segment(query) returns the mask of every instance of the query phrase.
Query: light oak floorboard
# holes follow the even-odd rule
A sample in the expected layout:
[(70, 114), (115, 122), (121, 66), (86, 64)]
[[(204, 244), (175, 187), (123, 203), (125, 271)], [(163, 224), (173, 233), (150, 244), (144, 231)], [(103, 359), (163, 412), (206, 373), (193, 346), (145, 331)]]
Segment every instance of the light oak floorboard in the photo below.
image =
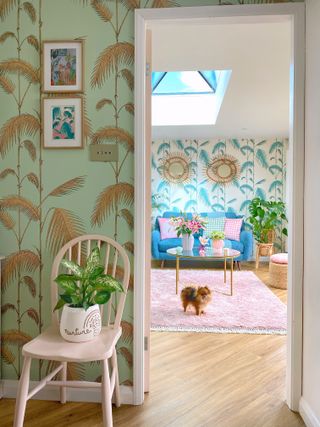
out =
[[(281, 427), (300, 427), (305, 425), (299, 415), (290, 411), (284, 402), (285, 394), (286, 339), (284, 336), (235, 334), (214, 334), (154, 332), (151, 335), (151, 391), (146, 397), (144, 405), (136, 407), (123, 405), (119, 408), (113, 408), (114, 427)], [(66, 426), (89, 427), (102, 426), (102, 412), (99, 404), (77, 403), (68, 403), (62, 406), (59, 402), (28, 401), (25, 427), (62, 427)], [(15, 400), (3, 399), (0, 403), (0, 427), (11, 427)], [(257, 274), (261, 280), (267, 283), (268, 277), (268, 266), (262, 262)], [(286, 291), (270, 288), (282, 301), (286, 303)], [(243, 263), (242, 269), (254, 269), (254, 263)]]

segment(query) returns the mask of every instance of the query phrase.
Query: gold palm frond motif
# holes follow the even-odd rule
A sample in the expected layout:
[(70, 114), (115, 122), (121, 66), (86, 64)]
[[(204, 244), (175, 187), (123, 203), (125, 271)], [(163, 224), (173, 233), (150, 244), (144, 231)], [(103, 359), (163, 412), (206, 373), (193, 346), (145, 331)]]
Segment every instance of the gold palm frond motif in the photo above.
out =
[(99, 195), (96, 201), (95, 207), (91, 217), (91, 224), (101, 226), (108, 215), (115, 210), (117, 206), (122, 205), (128, 206), (132, 206), (134, 201), (134, 188), (130, 183), (121, 182), (116, 184), (106, 187)]
[(1, 336), (1, 342), (17, 345), (23, 345), (30, 341), (32, 338), (31, 336), (21, 331), (15, 330), (10, 330), (3, 332)]
[(23, 60), (14, 58), (12, 59), (5, 60), (0, 62), (0, 72), (3, 73), (19, 73), (23, 76), (31, 83), (39, 83), (40, 79), (39, 78), (39, 70), (35, 69), (31, 64)]
[(33, 46), (36, 50), (37, 51), (39, 51), (39, 43), (36, 37), (32, 35), (31, 35), (27, 37), (27, 41), (29, 45)]
[(134, 244), (132, 242), (128, 241), (127, 242), (123, 244), (123, 247), (128, 251), (133, 254), (134, 254)]
[(3, 75), (0, 75), (0, 85), (7, 94), (10, 94), (14, 92), (15, 88), (15, 86), (13, 82), (7, 77)]
[(171, 0), (154, 0), (152, 4), (152, 8), (163, 8), (178, 7), (180, 6), (178, 2)]
[(120, 218), (121, 216), (127, 223), (131, 231), (133, 229), (134, 225), (134, 219), (132, 213), (127, 209), (123, 209), (119, 211)]
[(35, 173), (31, 173), (33, 172), (30, 173), (26, 175), (28, 176), (26, 176), (29, 182), (33, 184), (38, 190), (39, 188), (39, 180)]
[(128, 103), (124, 105), (125, 110), (131, 114), (134, 115), (134, 104), (132, 103)]
[(16, 308), (13, 304), (9, 303), (7, 303), (1, 306), (1, 314), (3, 314), (10, 310), (16, 310)]
[(119, 42), (107, 47), (99, 56), (95, 64), (91, 80), (91, 87), (97, 87), (95, 86), (101, 87), (104, 83), (106, 78), (113, 72), (115, 72), (116, 66), (122, 64), (129, 66), (133, 64), (134, 58), (134, 45), (130, 43), (126, 42)]
[(36, 160), (36, 150), (35, 146), (33, 142), (29, 140), (24, 140), (22, 144), (24, 148), (28, 151), (29, 154), (31, 159), (34, 161)]
[(36, 19), (36, 11), (33, 5), (29, 2), (24, 2), (23, 4), (23, 8), (24, 10), (27, 14), (32, 22), (33, 23), (35, 23)]
[(80, 380), (80, 381), (84, 380), (85, 376), (85, 367), (83, 364), (72, 362), (73, 363), (68, 363), (67, 368), (67, 379), (70, 380)]
[(0, 175), (0, 179), (3, 179), (9, 175), (16, 175), (15, 171), (14, 170), (10, 168), (7, 168), (1, 172)]
[(122, 69), (119, 73), (123, 78), (126, 82), (129, 88), (129, 89), (133, 91), (134, 87), (134, 77), (131, 71), (130, 70), (125, 68), (126, 69)]
[(112, 18), (112, 14), (110, 10), (100, 1), (102, 0), (91, 0), (91, 5), (99, 16), (104, 22), (109, 22)]
[(123, 129), (115, 127), (107, 126), (108, 127), (101, 128), (92, 135), (92, 144), (98, 144), (102, 143), (106, 141), (112, 141), (116, 140), (117, 142), (125, 144), (128, 150), (132, 152), (134, 151), (134, 140), (132, 136), (128, 132)]
[(5, 212), (0, 210), (0, 221), (4, 226), (6, 229), (10, 230), (14, 228), (15, 224), (15, 222), (9, 213)]
[(15, 34), (12, 32), (7, 31), (2, 34), (1, 33), (0, 39), (0, 43), (6, 42), (5, 41), (9, 38), (15, 38)]
[(15, 252), (6, 257), (3, 268), (2, 289), (5, 290), (9, 283), (18, 277), (19, 272), (26, 271), (32, 274), (40, 265), (40, 261), (39, 256), (30, 250), (20, 250), (22, 251)]
[(81, 219), (72, 212), (68, 210), (60, 208), (55, 208), (52, 215), (51, 220), (48, 227), (47, 236), (47, 243), (48, 247), (52, 254), (56, 254), (63, 245), (74, 238), (84, 234), (84, 230), (83, 225)]
[(28, 216), (29, 219), (34, 221), (39, 220), (39, 209), (30, 201), (21, 196), (16, 195), (12, 195), (6, 197), (2, 199), (0, 199), (0, 210), (2, 209), (13, 210), (19, 210), (21, 211)]
[(14, 6), (16, 5), (17, 1), (15, 0), (1, 0), (0, 5), (0, 17), (3, 21), (7, 15)]
[(125, 342), (129, 343), (130, 344), (133, 340), (133, 327), (132, 323), (128, 322), (123, 320), (124, 321), (121, 321), (122, 332), (121, 339)]
[(100, 110), (106, 105), (110, 105), (112, 104), (112, 100), (105, 98), (101, 99), (101, 100), (97, 102), (96, 106), (96, 110)]
[(118, 353), (122, 355), (125, 360), (130, 368), (133, 366), (133, 357), (131, 352), (125, 347), (122, 347), (118, 349)]
[(223, 154), (218, 156), (213, 157), (209, 163), (204, 167), (204, 175), (211, 180), (217, 183), (223, 184), (227, 185), (238, 179), (240, 174), (240, 165), (238, 160), (234, 157), (227, 154)]
[(123, 5), (129, 10), (133, 10), (137, 8), (140, 8), (140, 0), (120, 0)]
[(40, 321), (39, 316), (37, 312), (34, 308), (29, 308), (27, 311), (27, 313), (28, 317), (32, 319), (38, 326)]
[(15, 360), (15, 357), (13, 353), (12, 353), (8, 347), (3, 345), (1, 348), (1, 356), (3, 360), (6, 364), (10, 365), (14, 364)]
[(61, 196), (69, 194), (74, 191), (78, 190), (79, 188), (83, 187), (85, 181), (85, 177), (83, 176), (79, 176), (65, 182), (57, 187), (48, 194), (48, 196), (60, 197)]
[(129, 379), (127, 379), (125, 380), (120, 383), (121, 385), (130, 386), (132, 387), (133, 385), (133, 381)]
[(24, 283), (27, 287), (29, 291), (33, 298), (34, 297), (36, 296), (36, 285), (32, 277), (28, 276), (24, 276), (22, 279), (22, 283)]
[(40, 123), (38, 119), (34, 116), (30, 114), (20, 114), (22, 115), (15, 116), (6, 121), (0, 130), (0, 153), (3, 158), (7, 152), (12, 145), (16, 142), (17, 138), (23, 134), (34, 136), (40, 129)]

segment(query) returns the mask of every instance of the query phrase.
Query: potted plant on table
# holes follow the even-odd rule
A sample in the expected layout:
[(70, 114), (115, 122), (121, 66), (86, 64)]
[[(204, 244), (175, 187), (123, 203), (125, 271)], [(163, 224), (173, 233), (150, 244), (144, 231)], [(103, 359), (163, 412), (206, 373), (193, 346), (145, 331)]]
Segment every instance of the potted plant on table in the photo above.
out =
[(217, 251), (222, 251), (224, 244), (225, 233), (220, 231), (213, 231), (210, 236), (212, 244), (212, 248)]
[(287, 222), (287, 220), (284, 203), (280, 201), (267, 201), (260, 198), (254, 198), (249, 205), (249, 211), (250, 215), (247, 220), (251, 224), (254, 237), (257, 243), (257, 258), (259, 255), (264, 256), (272, 255), (275, 236), (276, 228), (280, 225), (282, 233), (287, 237), (287, 228), (282, 226), (282, 222)]
[(176, 217), (172, 217), (169, 222), (174, 226), (178, 237), (182, 236), (182, 246), (184, 251), (192, 251), (194, 243), (194, 238), (193, 234), (198, 233), (202, 230), (204, 230), (206, 225), (206, 221), (198, 214), (193, 214), (192, 218), (188, 220), (187, 216), (182, 214), (182, 216)]
[(96, 246), (91, 252), (84, 267), (82, 267), (74, 262), (64, 259), (61, 261), (61, 265), (69, 270), (72, 274), (61, 274), (56, 277), (55, 281), (63, 292), (60, 294), (60, 298), (54, 310), (63, 308), (60, 321), (60, 333), (65, 340), (73, 342), (80, 342), (89, 341), (96, 337), (101, 332), (101, 319), (99, 305), (104, 304), (110, 299), (112, 293), (117, 291), (124, 292), (121, 283), (111, 276), (104, 273), (104, 268), (100, 262), (100, 250)]

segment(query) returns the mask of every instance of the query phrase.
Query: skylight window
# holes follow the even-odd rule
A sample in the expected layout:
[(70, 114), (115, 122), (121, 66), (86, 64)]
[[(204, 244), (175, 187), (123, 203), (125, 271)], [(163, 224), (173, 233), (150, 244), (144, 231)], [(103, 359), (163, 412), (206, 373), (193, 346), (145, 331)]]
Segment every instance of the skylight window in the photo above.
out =
[(214, 70), (210, 71), (185, 71), (163, 72), (152, 72), (152, 122), (153, 126), (178, 125), (214, 125), (216, 121), (229, 81), (231, 74), (231, 70)]

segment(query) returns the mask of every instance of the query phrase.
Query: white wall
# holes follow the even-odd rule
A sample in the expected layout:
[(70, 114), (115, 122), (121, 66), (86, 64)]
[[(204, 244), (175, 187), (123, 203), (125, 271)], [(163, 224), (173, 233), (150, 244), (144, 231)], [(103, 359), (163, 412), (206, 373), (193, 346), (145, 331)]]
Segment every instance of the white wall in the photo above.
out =
[(319, 82), (320, 72), (320, 0), (306, 0), (307, 9), (306, 54), (306, 150), (305, 193), (305, 248), (304, 271), (304, 321), (303, 332), (304, 336), (303, 343), (303, 396), (301, 402), (301, 412), (308, 426), (320, 426), (320, 293), (319, 260), (320, 232), (319, 223), (320, 201), (319, 193), (320, 171), (320, 86)]

